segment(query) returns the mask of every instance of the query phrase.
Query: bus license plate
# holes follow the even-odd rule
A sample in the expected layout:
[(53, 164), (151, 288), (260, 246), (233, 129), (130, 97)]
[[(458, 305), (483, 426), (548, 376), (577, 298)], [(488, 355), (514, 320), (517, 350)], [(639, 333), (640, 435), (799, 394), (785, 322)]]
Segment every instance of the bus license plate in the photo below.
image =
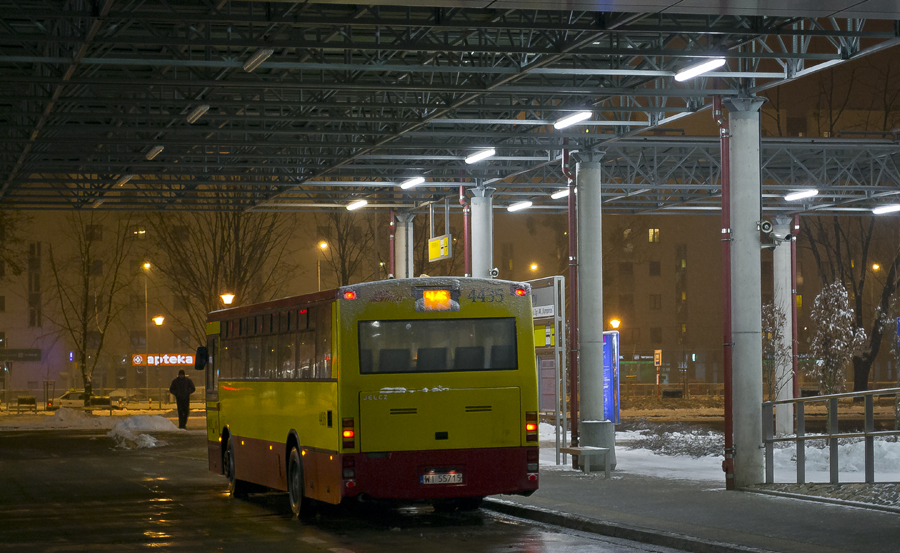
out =
[(425, 474), (420, 476), (420, 484), (463, 484), (463, 473), (437, 473), (435, 474)]

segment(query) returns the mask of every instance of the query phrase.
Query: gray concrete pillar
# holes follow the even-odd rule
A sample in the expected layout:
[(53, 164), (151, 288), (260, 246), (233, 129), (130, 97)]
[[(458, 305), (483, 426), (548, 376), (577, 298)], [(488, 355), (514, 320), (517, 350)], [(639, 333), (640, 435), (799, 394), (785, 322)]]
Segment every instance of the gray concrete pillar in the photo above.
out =
[(761, 219), (760, 138), (760, 108), (764, 99), (752, 97), (728, 99), (726, 104), (729, 109), (731, 190), (730, 196), (731, 224), (733, 241), (731, 262), (733, 363), (732, 374), (732, 400), (734, 448), (735, 486), (739, 488), (764, 482), (764, 459), (762, 447), (762, 395), (761, 246), (759, 224)]
[(604, 419), (603, 372), (603, 333), (605, 326), (603, 314), (601, 186), (601, 164), (597, 162), (581, 162), (576, 165), (576, 207), (578, 267), (578, 306), (580, 401), (580, 445), (610, 448), (612, 467), (616, 465), (614, 424)]
[[(785, 315), (785, 322), (779, 347), (786, 355), (780, 356), (780, 362), (775, 366), (774, 375), (777, 388), (776, 399), (781, 400), (791, 399), (793, 394), (792, 345), (792, 275), (791, 242), (780, 242), (773, 251), (774, 305), (780, 309)], [(775, 428), (776, 434), (792, 434), (793, 428), (794, 409), (792, 404), (776, 405), (775, 410), (776, 423)], [(777, 217), (774, 221), (774, 235), (779, 236), (788, 236), (791, 232), (791, 218)]]
[(491, 278), (490, 272), (493, 267), (493, 222), (492, 199), (493, 188), (480, 187), (472, 188), (473, 197), (471, 199), (471, 219), (472, 277)]
[(418, 275), (414, 275), (414, 252), (413, 221), (415, 214), (403, 212), (396, 215), (396, 224), (394, 250), (395, 273), (394, 278), (412, 278)]

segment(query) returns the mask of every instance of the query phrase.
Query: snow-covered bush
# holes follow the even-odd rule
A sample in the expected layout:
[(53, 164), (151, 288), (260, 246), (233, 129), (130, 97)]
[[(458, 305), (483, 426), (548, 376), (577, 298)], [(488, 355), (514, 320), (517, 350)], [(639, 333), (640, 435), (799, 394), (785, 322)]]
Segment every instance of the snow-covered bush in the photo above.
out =
[(846, 377), (846, 369), (854, 353), (863, 347), (867, 338), (865, 330), (854, 325), (854, 310), (849, 308), (848, 294), (842, 283), (834, 283), (825, 286), (814, 302), (811, 312), (811, 331), (809, 341), (809, 354), (814, 361), (806, 365), (805, 370), (808, 376), (814, 378), (822, 395), (842, 392)]

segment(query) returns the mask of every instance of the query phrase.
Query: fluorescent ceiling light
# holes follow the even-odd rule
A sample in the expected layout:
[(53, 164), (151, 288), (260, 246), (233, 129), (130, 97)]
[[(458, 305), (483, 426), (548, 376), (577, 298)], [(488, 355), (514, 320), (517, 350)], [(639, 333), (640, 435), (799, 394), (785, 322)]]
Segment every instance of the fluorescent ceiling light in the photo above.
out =
[(494, 156), (496, 153), (495, 149), (491, 148), (489, 149), (483, 150), (469, 156), (465, 160), (466, 164), (473, 164), (488, 158)]
[(103, 204), (105, 200), (103, 198), (99, 198), (93, 201), (91, 208), (98, 208)]
[(577, 123), (588, 119), (592, 117), (593, 113), (592, 111), (580, 111), (556, 121), (554, 124), (554, 129), (564, 129)]
[(900, 204), (893, 204), (889, 205), (882, 206), (872, 209), (872, 214), (883, 214), (898, 211), (900, 211)]
[(679, 71), (674, 77), (676, 81), (681, 82), (703, 74), (725, 65), (726, 61), (725, 58), (714, 58), (686, 68)]
[(346, 206), (346, 209), (351, 211), (356, 210), (365, 206), (368, 202), (364, 199), (360, 199), (351, 203)]
[(513, 212), (529, 208), (533, 205), (532, 201), (522, 201), (511, 205), (506, 209), (510, 212)]
[(187, 117), (187, 122), (192, 125), (195, 122), (210, 109), (210, 105), (204, 104), (196, 107)]
[(401, 189), (408, 189), (423, 183), (426, 181), (423, 177), (416, 177), (406, 181), (401, 184)]
[(570, 192), (568, 187), (565, 188), (553, 193), (550, 195), (551, 199), (559, 199), (568, 196)]
[(815, 196), (819, 193), (817, 189), (808, 189), (790, 193), (784, 196), (784, 200), (789, 201), (794, 201)]
[(164, 150), (164, 146), (160, 145), (156, 145), (146, 154), (145, 158), (148, 160), (152, 160), (160, 153)]
[(249, 72), (253, 71), (274, 53), (274, 49), (259, 49), (244, 63), (243, 67), (244, 71)]
[(124, 174), (126, 175), (121, 175), (120, 178), (116, 181), (116, 185), (118, 186), (122, 186), (126, 183), (131, 179), (133, 178), (133, 174)]

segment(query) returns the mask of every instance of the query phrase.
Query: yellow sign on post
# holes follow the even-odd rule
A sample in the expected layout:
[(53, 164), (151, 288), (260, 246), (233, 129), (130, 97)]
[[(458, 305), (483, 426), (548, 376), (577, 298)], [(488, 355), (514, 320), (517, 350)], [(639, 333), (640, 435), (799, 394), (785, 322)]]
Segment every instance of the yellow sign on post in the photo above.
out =
[(429, 258), (429, 262), (433, 262), (453, 257), (452, 256), (452, 238), (450, 234), (436, 237), (429, 239), (428, 246)]
[(662, 350), (660, 349), (656, 349), (658, 350), (654, 350), (654, 365), (655, 367), (659, 367), (661, 366), (661, 362)]

